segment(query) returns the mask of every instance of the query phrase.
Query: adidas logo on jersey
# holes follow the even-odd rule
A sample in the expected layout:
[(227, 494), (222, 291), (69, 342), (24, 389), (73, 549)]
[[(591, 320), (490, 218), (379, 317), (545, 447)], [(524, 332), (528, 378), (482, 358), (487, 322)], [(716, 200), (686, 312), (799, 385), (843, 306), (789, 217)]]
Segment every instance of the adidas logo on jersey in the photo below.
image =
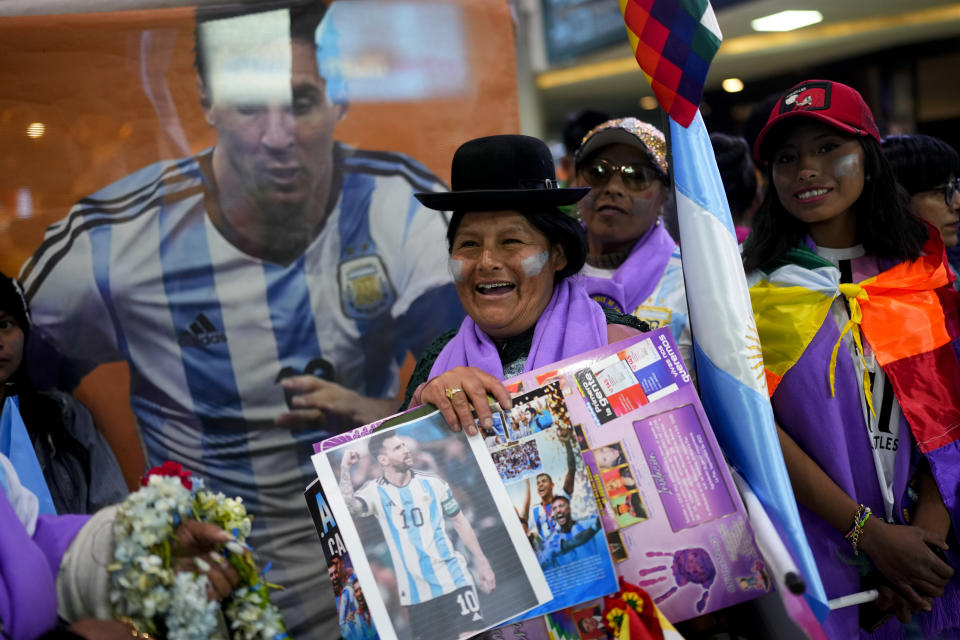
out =
[(211, 344), (222, 343), (227, 341), (225, 333), (217, 330), (214, 324), (201, 312), (190, 325), (188, 330), (180, 331), (178, 335), (178, 342), (181, 347), (203, 347)]

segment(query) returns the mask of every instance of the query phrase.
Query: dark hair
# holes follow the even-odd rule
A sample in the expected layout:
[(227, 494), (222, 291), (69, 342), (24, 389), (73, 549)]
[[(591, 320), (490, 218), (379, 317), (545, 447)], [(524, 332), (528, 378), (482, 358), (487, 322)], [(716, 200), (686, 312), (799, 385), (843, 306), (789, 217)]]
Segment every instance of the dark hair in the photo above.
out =
[(931, 136), (915, 134), (890, 136), (884, 139), (882, 145), (883, 153), (890, 165), (898, 182), (910, 196), (923, 191), (931, 190), (947, 182), (949, 178), (960, 176), (960, 156), (956, 150), (944, 141)]
[(372, 457), (377, 458), (384, 448), (387, 440), (394, 437), (399, 437), (395, 430), (375, 434), (369, 438), (368, 445), (368, 449), (369, 453)]
[(588, 616), (584, 616), (578, 619), (577, 624), (580, 631), (584, 633), (588, 633), (588, 631), (584, 626), (585, 622), (588, 618), (593, 619), (592, 615)]
[[(555, 282), (559, 282), (565, 278), (579, 272), (583, 266), (587, 253), (586, 234), (581, 224), (558, 210), (519, 211), (536, 229), (545, 235), (551, 246), (560, 245), (563, 249), (567, 263), (565, 267), (557, 272), (555, 276)], [(455, 211), (447, 230), (448, 252), (452, 251), (454, 238), (466, 212)]]
[[(85, 487), (89, 487), (91, 474), (97, 471), (90, 468), (90, 455), (87, 447), (76, 438), (65, 421), (63, 408), (55, 396), (37, 388), (31, 378), (28, 363), (28, 352), (31, 324), (28, 304), (18, 282), (0, 272), (0, 310), (14, 317), (24, 336), (20, 365), (4, 383), (6, 397), (17, 395), (21, 417), (32, 440), (37, 441), (43, 438), (56, 453), (60, 465), (74, 473), (84, 474)], [(57, 508), (65, 507), (70, 499), (64, 496), (58, 487), (52, 466), (47, 466), (42, 470)]]
[[(894, 178), (890, 165), (884, 157), (879, 144), (871, 137), (859, 137), (858, 141), (864, 152), (865, 183), (862, 193), (854, 204), (858, 242), (862, 243), (867, 254), (891, 260), (912, 260), (919, 257), (922, 247), (928, 236), (928, 230), (924, 223), (910, 213), (908, 205)], [(764, 199), (754, 218), (752, 233), (745, 242), (743, 253), (744, 266), (747, 271), (760, 268), (802, 242), (808, 233), (807, 226), (784, 209), (772, 184), (772, 165), (767, 166), (767, 175), (771, 182)]]
[(565, 151), (567, 155), (573, 155), (579, 147), (583, 138), (590, 130), (611, 119), (608, 114), (592, 109), (587, 109), (580, 112), (569, 115), (563, 130), (563, 142)]
[(734, 222), (741, 221), (756, 196), (758, 183), (755, 167), (751, 158), (750, 148), (744, 138), (731, 136), (721, 133), (712, 133), (710, 137), (726, 195)]
[(564, 500), (569, 506), (570, 502), (569, 498), (561, 494), (557, 494), (552, 498), (551, 503), (559, 499), (560, 500)]
[(547, 477), (551, 482), (552, 483), (553, 482), (552, 478), (549, 473), (543, 472), (542, 472), (536, 475), (536, 477), (537, 481), (540, 477)]
[[(0, 272), (0, 311), (12, 316), (23, 333), (25, 346), (30, 334), (31, 325), (28, 304), (22, 287), (18, 281)], [(25, 368), (23, 364), (12, 374), (11, 379), (22, 377)]]
[(303, 42), (315, 46), (315, 33), (327, 9), (324, 3), (313, 0), (262, 0), (253, 5), (236, 5), (199, 7), (196, 11), (194, 62), (198, 74), (205, 85), (208, 83), (202, 25), (207, 22), (256, 14), (279, 9), (289, 9), (290, 17), (289, 36), (292, 41)]
[(744, 137), (750, 149), (752, 149), (760, 132), (766, 124), (774, 107), (782, 96), (784, 92), (777, 92), (768, 95), (758, 102), (752, 107), (748, 116), (743, 125), (743, 131)]

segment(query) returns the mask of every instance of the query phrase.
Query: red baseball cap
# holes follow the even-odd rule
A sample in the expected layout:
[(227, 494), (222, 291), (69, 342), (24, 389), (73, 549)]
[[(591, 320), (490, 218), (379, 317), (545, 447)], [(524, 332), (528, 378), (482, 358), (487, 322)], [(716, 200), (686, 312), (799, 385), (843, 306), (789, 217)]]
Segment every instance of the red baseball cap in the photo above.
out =
[(770, 150), (764, 146), (771, 130), (785, 120), (792, 117), (803, 117), (817, 120), (851, 135), (860, 136), (870, 136), (880, 142), (880, 134), (869, 108), (858, 91), (846, 85), (832, 81), (815, 79), (802, 82), (791, 88), (777, 101), (772, 110), (767, 122), (760, 132), (754, 144), (753, 153), (755, 160), (762, 164), (768, 162)]

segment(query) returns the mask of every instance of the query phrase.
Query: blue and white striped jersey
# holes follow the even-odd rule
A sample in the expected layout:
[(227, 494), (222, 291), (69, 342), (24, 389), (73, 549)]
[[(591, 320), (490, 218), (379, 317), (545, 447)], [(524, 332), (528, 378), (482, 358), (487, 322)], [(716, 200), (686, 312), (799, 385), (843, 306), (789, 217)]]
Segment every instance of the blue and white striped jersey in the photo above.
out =
[(360, 615), (358, 609), (358, 604), (351, 586), (344, 585), (340, 594), (336, 599), (336, 603), (338, 612), (338, 621), (341, 635), (344, 640), (361, 640), (360, 621)]
[[(539, 501), (531, 507), (531, 512), (528, 519), (528, 529), (536, 531), (541, 540), (545, 541), (552, 533), (556, 529), (556, 524), (552, 516), (552, 500), (545, 505)], [(562, 496), (570, 500), (570, 495), (563, 489), (555, 486), (553, 493), (554, 497)]]
[(274, 563), (269, 578), (287, 588), (273, 595), (295, 637), (324, 637), (337, 628), (330, 589), (312, 523), (303, 505), (302, 490), (315, 474), (309, 459), (312, 444), (345, 426), (331, 421), (323, 430), (278, 428), (272, 421), (288, 410), (280, 380), (288, 375), (310, 372), (368, 396), (387, 397), (398, 393), (397, 370), (408, 351), (418, 355), (436, 335), (459, 324), (463, 313), (448, 273), (444, 215), (421, 207), (412, 193), (443, 188), (442, 182), (413, 160), (396, 153), (359, 151), (337, 144), (335, 154), (342, 193), (323, 228), (300, 257), (286, 266), (244, 254), (223, 236), (208, 216), (211, 153), (151, 165), (80, 201), (64, 219), (49, 227), (41, 247), (22, 269), (21, 278), (28, 293), (37, 334), (54, 345), (62, 357), (59, 385), (69, 387), (99, 363), (127, 360), (131, 373), (131, 402), (151, 465), (174, 459), (205, 478), (209, 489), (241, 496), (255, 519), (251, 542), (262, 564)]
[(435, 476), (414, 470), (411, 481), (405, 487), (397, 487), (383, 478), (367, 483), (355, 492), (355, 498), (363, 504), (359, 515), (371, 515), (376, 517), (388, 545), (397, 581), (401, 604), (405, 606), (424, 602), (474, 584), (463, 555), (456, 551), (446, 531), (444, 519), (460, 514), (460, 507), (446, 482)]
[[(565, 533), (557, 527), (545, 541), (543, 547), (539, 554), (538, 560), (544, 569), (562, 566), (574, 561), (587, 558), (597, 558), (602, 559), (607, 554), (602, 526), (598, 522), (580, 521), (574, 523), (569, 531)], [(591, 531), (595, 532), (585, 541), (577, 540), (578, 536)]]

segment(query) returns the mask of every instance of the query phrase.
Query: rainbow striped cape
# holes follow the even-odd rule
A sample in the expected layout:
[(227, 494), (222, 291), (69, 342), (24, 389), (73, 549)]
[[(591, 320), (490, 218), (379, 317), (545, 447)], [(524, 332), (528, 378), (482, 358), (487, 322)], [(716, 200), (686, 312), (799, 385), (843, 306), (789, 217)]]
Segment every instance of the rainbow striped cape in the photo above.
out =
[[(794, 248), (763, 269), (750, 275), (750, 294), (761, 343), (768, 388), (772, 397), (784, 375), (795, 365), (830, 314), (830, 305), (839, 294), (847, 297), (851, 319), (842, 332), (851, 331), (855, 340), (866, 339), (889, 381), (921, 452), (926, 455), (950, 514), (957, 514), (960, 485), (960, 388), (960, 295), (953, 289), (940, 234), (933, 231), (924, 248), (924, 255), (913, 261), (900, 263), (860, 283), (839, 283), (839, 271), (804, 245)], [(833, 386), (833, 360), (823, 370), (823, 384)], [(869, 399), (869, 381), (863, 381)]]

